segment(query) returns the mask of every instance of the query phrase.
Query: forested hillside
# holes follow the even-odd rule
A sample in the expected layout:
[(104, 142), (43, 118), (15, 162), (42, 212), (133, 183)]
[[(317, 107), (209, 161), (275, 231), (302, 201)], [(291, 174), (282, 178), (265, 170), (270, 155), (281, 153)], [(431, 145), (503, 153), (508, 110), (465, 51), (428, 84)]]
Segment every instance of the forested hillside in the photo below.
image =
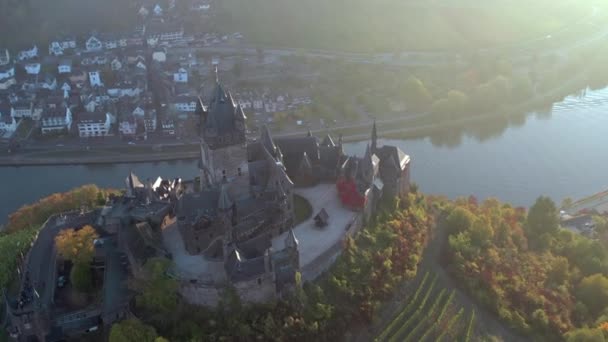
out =
[(466, 48), (506, 45), (544, 37), (576, 23), (594, 12), (590, 2), (562, 0), (509, 1), (474, 2), (465, 0), (455, 1), (418, 1), (384, 0), (375, 1), (355, 0), (344, 1), (332, 0), (224, 0), (218, 3), (221, 8), (219, 25), (226, 30), (241, 31), (251, 41), (262, 44), (327, 49), (339, 49), (363, 51), (391, 51), (423, 49)]

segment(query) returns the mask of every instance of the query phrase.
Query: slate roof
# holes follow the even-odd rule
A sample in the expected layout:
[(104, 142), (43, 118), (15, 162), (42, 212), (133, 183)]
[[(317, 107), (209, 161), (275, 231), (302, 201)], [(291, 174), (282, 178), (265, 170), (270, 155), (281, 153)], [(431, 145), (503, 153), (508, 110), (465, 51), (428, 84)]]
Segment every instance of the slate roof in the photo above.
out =
[(259, 276), (265, 273), (265, 260), (263, 256), (251, 259), (244, 259), (241, 252), (236, 248), (228, 257), (225, 263), (225, 269), (230, 279), (234, 282), (245, 281)]
[(178, 205), (178, 216), (191, 220), (195, 219), (200, 215), (207, 215), (213, 218), (216, 214), (217, 208), (220, 193), (216, 190), (207, 190), (200, 193), (187, 193), (180, 198)]
[(230, 134), (236, 130), (235, 119), (242, 117), (241, 113), (243, 109), (236, 105), (230, 93), (225, 91), (220, 83), (217, 83), (214, 95), (208, 107), (208, 112), (205, 119), (204, 128), (212, 128), (216, 130), (218, 135), (223, 135)]
[(393, 158), (395, 162), (395, 165), (400, 166), (402, 170), (409, 161), (410, 157), (402, 151), (399, 147), (389, 145), (385, 145), (378, 149), (377, 153), (380, 157), (381, 160), (386, 160), (389, 158)]
[(279, 148), (283, 155), (283, 161), (288, 173), (292, 175), (296, 174), (300, 165), (302, 159), (302, 155), (306, 153), (310, 163), (314, 165), (319, 161), (319, 149), (316, 137), (290, 137), (288, 138), (279, 138), (275, 139), (275, 143)]
[(320, 144), (320, 146), (330, 147), (334, 147), (335, 145), (334, 141), (333, 140), (329, 134), (327, 134), (324, 138)]

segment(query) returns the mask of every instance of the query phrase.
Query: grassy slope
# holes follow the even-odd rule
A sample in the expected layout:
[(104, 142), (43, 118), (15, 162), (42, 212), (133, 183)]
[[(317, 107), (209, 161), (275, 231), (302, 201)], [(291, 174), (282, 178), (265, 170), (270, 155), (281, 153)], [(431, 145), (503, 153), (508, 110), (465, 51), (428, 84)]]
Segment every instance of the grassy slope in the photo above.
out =
[(376, 51), (407, 49), (440, 49), (509, 44), (541, 37), (560, 29), (590, 13), (590, 3), (565, 0), (558, 1), (540, 0), (532, 1), (516, 0), (505, 2), (497, 1), (490, 5), (477, 5), (467, 1), (449, 1), (450, 5), (430, 5), (412, 1), (394, 0), (369, 1), (365, 0), (224, 0), (219, 3), (223, 8), (219, 25), (226, 31), (241, 31), (253, 42), (263, 44), (313, 48)]

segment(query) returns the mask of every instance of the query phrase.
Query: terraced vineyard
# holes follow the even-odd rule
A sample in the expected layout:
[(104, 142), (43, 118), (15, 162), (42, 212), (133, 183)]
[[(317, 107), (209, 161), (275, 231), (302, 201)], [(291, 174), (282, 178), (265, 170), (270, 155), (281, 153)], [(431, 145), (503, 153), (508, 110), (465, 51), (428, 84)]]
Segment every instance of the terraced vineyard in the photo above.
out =
[(451, 341), (469, 341), (471, 334), (474, 329), (474, 312), (466, 322), (463, 308), (459, 309), (454, 302), (455, 292), (437, 286), (437, 276), (432, 276), (427, 272), (423, 277), (417, 289), (411, 296), (407, 303), (395, 317), (382, 331), (377, 337), (376, 341), (400, 342)]

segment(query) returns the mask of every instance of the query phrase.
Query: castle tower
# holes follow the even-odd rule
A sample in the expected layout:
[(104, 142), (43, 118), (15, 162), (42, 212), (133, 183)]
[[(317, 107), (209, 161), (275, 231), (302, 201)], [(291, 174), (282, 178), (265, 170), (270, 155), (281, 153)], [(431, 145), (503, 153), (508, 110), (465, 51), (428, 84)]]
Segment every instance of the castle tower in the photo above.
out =
[(372, 129), (371, 140), (371, 152), (373, 153), (377, 153), (378, 149), (377, 144), (377, 132), (376, 121), (374, 120)]
[(236, 237), (233, 229), (235, 206), (228, 193), (226, 185), (222, 185), (218, 201), (218, 205), (217, 210), (219, 219), (224, 227), (224, 234), (223, 243), (224, 257), (230, 254), (234, 248), (234, 244), (236, 240)]
[(368, 184), (369, 184), (373, 181), (374, 173), (374, 163), (371, 150), (369, 145), (367, 145), (365, 154), (362, 160), (361, 161), (359, 170), (360, 170), (364, 181)]
[(241, 106), (237, 104), (230, 93), (226, 91), (218, 80), (208, 108), (201, 103), (198, 107), (201, 123), (200, 127), (201, 141), (201, 160), (200, 165), (202, 186), (215, 187), (225, 184), (230, 184), (228, 191), (234, 200), (249, 196), (248, 167), (246, 133), (246, 117)]

